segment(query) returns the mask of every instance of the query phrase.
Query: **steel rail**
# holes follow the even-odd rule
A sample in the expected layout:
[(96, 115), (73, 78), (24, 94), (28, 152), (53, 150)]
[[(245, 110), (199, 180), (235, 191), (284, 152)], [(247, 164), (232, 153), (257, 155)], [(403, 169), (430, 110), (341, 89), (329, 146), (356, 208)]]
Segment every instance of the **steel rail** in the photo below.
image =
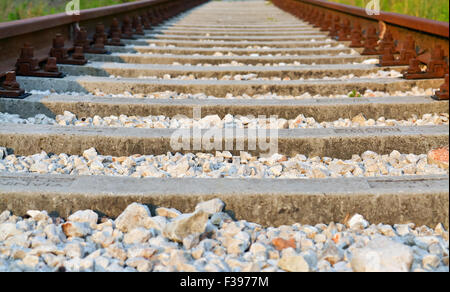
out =
[[(381, 30), (389, 30), (392, 35), (396, 45), (402, 42), (409, 37), (414, 39), (417, 52), (430, 52), (439, 45), (444, 51), (444, 55), (448, 57), (449, 51), (449, 23), (440, 21), (430, 20), (422, 18), (395, 13), (380, 11), (378, 15), (368, 15), (366, 9), (358, 7), (331, 2), (323, 0), (273, 0), (273, 3), (283, 9), (311, 23), (318, 26), (322, 29), (329, 30), (335, 19), (348, 20), (352, 25), (359, 24), (364, 35), (369, 28), (380, 28), (380, 35), (381, 39), (385, 33)], [(329, 27), (323, 27), (328, 25), (329, 21)]]
[(343, 4), (330, 2), (323, 0), (295, 0), (297, 1), (313, 5), (356, 16), (372, 20), (382, 21), (394, 25), (442, 37), (449, 38), (449, 23), (447, 22), (438, 21), (390, 12), (380, 11), (379, 15), (368, 15), (364, 8), (357, 7)]
[(76, 23), (82, 21), (94, 20), (95, 19), (111, 15), (126, 13), (135, 10), (148, 7), (162, 3), (171, 2), (170, 0), (144, 0), (140, 1), (132, 2), (121, 4), (119, 4), (103, 7), (81, 10), (79, 15), (69, 15), (65, 13), (61, 13), (13, 21), (2, 23), (0, 23), (0, 40), (11, 37), (17, 36), (51, 28), (61, 25), (66, 25)]
[(175, 0), (143, 0), (133, 2), (83, 10), (80, 11), (79, 15), (70, 15), (62, 13), (20, 20), (2, 23), (0, 23), (0, 78), (5, 77), (5, 72), (13, 70), (21, 49), (25, 43), (30, 43), (34, 48), (34, 54), (37, 59), (45, 58), (48, 54), (52, 45), (53, 39), (57, 34), (61, 34), (69, 47), (73, 43), (77, 27), (85, 27), (89, 38), (95, 31), (96, 25), (101, 22), (107, 28), (116, 17), (120, 22), (124, 16), (138, 16), (150, 10), (155, 11), (160, 8), (167, 9), (173, 8), (178, 9), (188, 8), (193, 3), (197, 5), (207, 0), (200, 0), (185, 1)]
[[(350, 47), (360, 49), (361, 55), (372, 55), (379, 58), (379, 66), (389, 66), (408, 65), (408, 69), (401, 72), (404, 79), (423, 79), (444, 78), (444, 82), (434, 96), (437, 100), (448, 99), (448, 85), (449, 23), (383, 11), (366, 11), (369, 7), (363, 8), (320, 0), (272, 0), (275, 5), (323, 31), (329, 31), (328, 36), (337, 40), (349, 42)], [(424, 71), (421, 65), (426, 66)]]

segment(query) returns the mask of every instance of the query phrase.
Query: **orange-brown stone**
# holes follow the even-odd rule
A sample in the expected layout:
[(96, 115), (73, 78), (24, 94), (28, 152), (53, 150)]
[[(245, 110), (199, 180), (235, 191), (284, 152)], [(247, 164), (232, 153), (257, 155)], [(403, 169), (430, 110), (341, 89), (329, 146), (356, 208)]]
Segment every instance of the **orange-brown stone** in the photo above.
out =
[(272, 245), (279, 251), (291, 247), (295, 249), (296, 247), (295, 239), (291, 238), (288, 240), (286, 240), (282, 238), (276, 238), (272, 240)]
[(435, 164), (444, 169), (448, 169), (449, 165), (449, 147), (447, 144), (447, 146), (431, 150), (428, 154), (428, 163), (433, 164)]

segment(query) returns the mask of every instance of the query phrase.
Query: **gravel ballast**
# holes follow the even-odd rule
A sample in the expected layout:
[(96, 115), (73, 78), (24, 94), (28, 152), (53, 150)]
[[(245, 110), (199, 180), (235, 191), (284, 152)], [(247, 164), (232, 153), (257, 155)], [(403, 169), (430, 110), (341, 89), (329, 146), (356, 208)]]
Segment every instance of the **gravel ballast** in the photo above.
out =
[(410, 126), (433, 125), (449, 125), (449, 116), (447, 113), (435, 114), (425, 114), (420, 118), (414, 115), (410, 119), (404, 120), (386, 119), (384, 116), (377, 119), (368, 119), (361, 113), (351, 119), (341, 119), (333, 121), (317, 122), (313, 117), (306, 117), (302, 114), (298, 115), (295, 119), (287, 119), (272, 117), (236, 116), (228, 114), (222, 119), (217, 115), (209, 115), (199, 119), (194, 119), (184, 116), (175, 117), (171, 118), (163, 115), (153, 116), (128, 116), (126, 115), (101, 117), (97, 115), (93, 117), (78, 117), (69, 111), (64, 111), (63, 115), (57, 115), (55, 120), (42, 114), (25, 119), (16, 114), (0, 113), (0, 124), (8, 123), (21, 124), (40, 124), (70, 126), (101, 127), (155, 128), (165, 128), (169, 129), (188, 128), (194, 127), (203, 129), (214, 128), (257, 128), (268, 129), (272, 128), (283, 129), (314, 128), (331, 128), (375, 126), (379, 127), (388, 126)]
[(428, 163), (427, 154), (402, 154), (397, 151), (393, 151), (388, 155), (380, 155), (371, 151), (367, 151), (360, 155), (353, 155), (351, 159), (345, 160), (325, 157), (298, 155), (291, 157), (275, 154), (268, 158), (259, 158), (241, 150), (240, 156), (233, 156), (229, 151), (218, 151), (214, 154), (202, 153), (193, 154), (169, 153), (162, 155), (136, 155), (125, 157), (118, 157), (99, 155), (93, 147), (85, 151), (82, 156), (62, 154), (48, 154), (44, 152), (28, 156), (22, 156), (8, 155), (7, 148), (1, 148), (0, 171), (11, 172), (23, 172), (48, 174), (129, 176), (137, 178), (145, 177), (172, 178), (182, 177), (215, 178), (284, 178), (289, 179), (306, 178), (350, 177), (421, 175), (448, 174), (448, 170), (441, 168), (437, 165)]
[[(298, 100), (313, 99), (324, 99), (347, 98), (370, 97), (408, 96), (432, 96), (437, 89), (429, 88), (425, 89), (414, 87), (408, 91), (398, 91), (391, 93), (380, 91), (373, 91), (368, 89), (361, 93), (357, 91), (352, 91), (345, 94), (321, 95), (316, 95), (306, 92), (300, 95), (280, 95), (275, 93), (271, 93), (250, 95), (246, 94), (236, 95), (229, 93), (225, 95), (224, 99), (281, 99), (285, 100), (294, 99)], [(202, 93), (191, 94), (172, 91), (154, 92), (146, 94), (138, 94), (126, 91), (120, 94), (110, 94), (97, 90), (91, 93), (68, 92), (58, 93), (49, 90), (45, 91), (35, 90), (31, 90), (30, 94), (49, 95), (68, 95), (77, 96), (81, 95), (86, 96), (93, 96), (117, 98), (122, 98), (126, 97), (135, 98), (164, 99), (221, 99), (223, 98)]]
[(257, 224), (242, 220), (234, 222), (221, 199), (215, 199), (199, 203), (192, 212), (183, 214), (176, 209), (160, 207), (151, 212), (146, 205), (132, 203), (116, 218), (101, 217), (92, 210), (81, 210), (71, 214), (68, 218), (50, 217), (46, 211), (28, 210), (26, 217), (19, 217), (4, 210), (0, 215), (0, 271), (44, 271), (147, 272), (151, 271), (216, 272), (275, 272), (284, 271), (295, 272), (406, 271), (420, 272), (427, 271), (448, 272), (449, 250), (448, 232), (441, 223), (433, 228), (425, 226), (417, 226), (413, 223), (389, 225), (381, 224), (371, 224), (358, 214), (354, 214), (342, 223), (303, 225), (299, 223), (265, 228)]

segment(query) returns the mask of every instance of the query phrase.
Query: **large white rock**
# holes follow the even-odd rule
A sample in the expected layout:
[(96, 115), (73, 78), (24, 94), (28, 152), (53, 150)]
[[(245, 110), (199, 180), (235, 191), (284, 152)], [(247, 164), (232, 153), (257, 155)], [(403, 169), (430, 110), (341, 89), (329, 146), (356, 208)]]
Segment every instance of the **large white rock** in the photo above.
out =
[(139, 227), (132, 230), (124, 235), (123, 242), (126, 244), (130, 244), (143, 243), (149, 240), (151, 236), (150, 230), (140, 227)]
[(160, 207), (155, 210), (157, 215), (170, 218), (175, 218), (182, 214), (181, 212), (173, 208), (170, 208)]
[(27, 215), (28, 215), (33, 219), (37, 221), (40, 221), (49, 219), (49, 217), (46, 211), (30, 210), (28, 212), (27, 210)]
[(361, 157), (363, 160), (374, 159), (378, 156), (378, 154), (372, 151), (367, 151), (362, 154), (361, 153)]
[(10, 237), (17, 235), (22, 232), (20, 230), (16, 228), (16, 224), (14, 223), (6, 222), (8, 223), (4, 223), (0, 224), (0, 241), (3, 241)]
[(98, 155), (98, 154), (95, 148), (91, 148), (89, 149), (84, 151), (83, 153), (83, 157), (89, 161), (92, 161), (96, 159)]
[(303, 256), (299, 255), (284, 255), (278, 262), (278, 267), (286, 271), (291, 272), (309, 272), (310, 268), (308, 263), (304, 258)]
[(67, 237), (83, 237), (87, 235), (92, 231), (89, 227), (88, 223), (72, 222), (67, 222), (63, 224), (62, 225), (62, 229), (64, 233)]
[(413, 252), (410, 247), (385, 237), (378, 237), (369, 242), (369, 243), (366, 247), (355, 249), (352, 256), (351, 265), (354, 271), (359, 272), (406, 272), (410, 270), (413, 260)]
[(364, 229), (368, 227), (369, 226), (369, 222), (365, 220), (363, 216), (359, 214), (356, 214), (351, 217), (351, 218), (347, 223), (350, 229)]
[(98, 218), (98, 214), (91, 210), (79, 210), (74, 213), (68, 217), (68, 221), (75, 222), (79, 222), (84, 223), (84, 222), (88, 223), (91, 228), (95, 229), (97, 224)]
[(208, 219), (208, 213), (202, 210), (200, 210), (190, 214), (185, 214), (181, 215), (176, 218), (171, 222), (166, 225), (163, 231), (163, 235), (174, 241), (181, 242), (183, 241), (183, 239), (191, 234), (200, 234), (205, 232), (206, 226)]
[(195, 209), (196, 211), (201, 210), (202, 210), (210, 215), (221, 212), (225, 206), (225, 203), (221, 200), (217, 198), (207, 201), (204, 201), (196, 205)]
[(151, 218), (151, 214), (147, 206), (137, 203), (132, 203), (116, 218), (115, 223), (116, 228), (123, 232), (128, 232), (137, 227), (152, 228), (154, 224)]

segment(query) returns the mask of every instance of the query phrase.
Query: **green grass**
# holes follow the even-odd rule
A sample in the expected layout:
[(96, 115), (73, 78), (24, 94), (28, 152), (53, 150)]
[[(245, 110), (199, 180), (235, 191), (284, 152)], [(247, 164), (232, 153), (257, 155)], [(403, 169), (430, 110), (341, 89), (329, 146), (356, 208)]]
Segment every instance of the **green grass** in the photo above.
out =
[[(380, 0), (380, 7), (382, 11), (391, 12), (410, 15), (418, 17), (436, 20), (441, 21), (449, 21), (449, 5), (448, 0)], [(364, 7), (369, 3), (369, 0), (328, 0), (331, 2), (336, 2), (349, 5)]]
[(348, 95), (348, 97), (354, 97), (352, 98), (358, 97), (362, 97), (361, 92), (360, 94), (357, 90), (353, 89)]
[[(28, 18), (52, 14), (64, 12), (66, 6), (71, 0), (0, 0), (0, 22), (4, 22)], [(139, 0), (80, 0), (80, 9), (86, 9), (124, 3), (127, 2), (137, 1)]]

